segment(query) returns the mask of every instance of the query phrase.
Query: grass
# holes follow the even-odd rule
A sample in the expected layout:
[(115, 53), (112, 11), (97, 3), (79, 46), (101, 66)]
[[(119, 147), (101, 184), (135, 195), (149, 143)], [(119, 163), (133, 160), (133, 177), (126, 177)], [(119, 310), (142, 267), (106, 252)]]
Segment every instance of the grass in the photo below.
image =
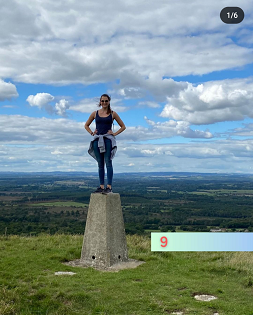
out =
[[(83, 235), (55, 235), (51, 236), (46, 234), (35, 237), (20, 237), (16, 236), (0, 237), (0, 315), (30, 315), (34, 314), (45, 315), (103, 314), (114, 315), (147, 315), (170, 314), (181, 311), (185, 314), (192, 314), (210, 315), (217, 312), (221, 315), (253, 315), (252, 301), (253, 287), (253, 254), (249, 252), (196, 252), (150, 252), (150, 238), (143, 236), (127, 236), (129, 257), (147, 262), (135, 269), (123, 270), (116, 273), (98, 271), (91, 268), (84, 268), (65, 266), (62, 262), (80, 258)], [(208, 302), (195, 301), (194, 295), (198, 293), (215, 295), (218, 299)], [(54, 276), (55, 271), (70, 271), (77, 273), (73, 276)]]

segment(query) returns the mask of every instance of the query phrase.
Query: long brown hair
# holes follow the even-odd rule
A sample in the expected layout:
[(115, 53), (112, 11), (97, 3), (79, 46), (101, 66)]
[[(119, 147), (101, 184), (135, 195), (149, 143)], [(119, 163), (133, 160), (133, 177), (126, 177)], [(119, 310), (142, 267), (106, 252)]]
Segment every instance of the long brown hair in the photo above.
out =
[[(101, 94), (100, 100), (98, 106), (98, 107), (102, 106), (101, 103), (101, 98), (103, 97), (107, 97), (109, 101), (110, 102), (111, 98), (108, 94), (103, 94), (102, 96)], [(112, 113), (112, 111), (110, 107), (110, 103), (109, 103), (107, 110), (107, 114)]]

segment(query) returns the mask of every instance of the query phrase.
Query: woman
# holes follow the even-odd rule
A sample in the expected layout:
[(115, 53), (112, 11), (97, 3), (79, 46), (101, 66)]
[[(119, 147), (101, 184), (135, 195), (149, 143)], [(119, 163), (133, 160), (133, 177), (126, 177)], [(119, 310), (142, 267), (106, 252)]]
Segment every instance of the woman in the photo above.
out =
[[(100, 98), (99, 107), (102, 107), (97, 111), (95, 111), (91, 114), (84, 127), (94, 137), (90, 144), (88, 152), (93, 158), (97, 160), (98, 164), (98, 169), (100, 185), (94, 193), (102, 193), (106, 194), (112, 192), (112, 183), (113, 173), (112, 160), (115, 155), (117, 149), (115, 137), (126, 129), (125, 125), (116, 112), (111, 110), (110, 106), (110, 102), (111, 98), (107, 94), (103, 94)], [(113, 121), (115, 119), (121, 128), (115, 133), (111, 130)], [(107, 172), (107, 188), (104, 187), (104, 179), (105, 175), (104, 164), (106, 164)], [(95, 118), (96, 124), (96, 129), (93, 133), (89, 126)]]

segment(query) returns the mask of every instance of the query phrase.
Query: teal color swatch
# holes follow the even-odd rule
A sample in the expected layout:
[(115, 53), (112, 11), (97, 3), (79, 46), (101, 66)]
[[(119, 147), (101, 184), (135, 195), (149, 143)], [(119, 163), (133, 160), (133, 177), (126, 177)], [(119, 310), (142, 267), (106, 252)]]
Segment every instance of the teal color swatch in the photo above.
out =
[(178, 232), (165, 233), (155, 232), (151, 232), (151, 251), (253, 251), (253, 233), (247, 233), (243, 232), (239, 233), (235, 232), (230, 233), (204, 232), (186, 232), (182, 233)]

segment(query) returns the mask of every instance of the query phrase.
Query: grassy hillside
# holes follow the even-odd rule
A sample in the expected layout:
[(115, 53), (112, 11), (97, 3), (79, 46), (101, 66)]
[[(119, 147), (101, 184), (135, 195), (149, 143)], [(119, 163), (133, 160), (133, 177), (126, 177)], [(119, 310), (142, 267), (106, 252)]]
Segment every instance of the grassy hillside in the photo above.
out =
[[(150, 248), (150, 239), (146, 237), (133, 235), (127, 237), (130, 258), (138, 259), (147, 262), (134, 269), (124, 270), (117, 272), (104, 272), (95, 270), (91, 268), (75, 268), (64, 265), (62, 262), (80, 258), (83, 236), (77, 235), (40, 235), (36, 237), (20, 237), (14, 236), (0, 237), (0, 315), (32, 315), (74, 315), (91, 314), (126, 315), (191, 314), (212, 315), (216, 313), (220, 315), (253, 315), (253, 253), (222, 253), (218, 252), (208, 253), (179, 252), (167, 253), (151, 253)], [(215, 295), (217, 299), (209, 302), (197, 301), (194, 297), (196, 293)], [(70, 271), (77, 273), (73, 276), (55, 276), (56, 271)]]

